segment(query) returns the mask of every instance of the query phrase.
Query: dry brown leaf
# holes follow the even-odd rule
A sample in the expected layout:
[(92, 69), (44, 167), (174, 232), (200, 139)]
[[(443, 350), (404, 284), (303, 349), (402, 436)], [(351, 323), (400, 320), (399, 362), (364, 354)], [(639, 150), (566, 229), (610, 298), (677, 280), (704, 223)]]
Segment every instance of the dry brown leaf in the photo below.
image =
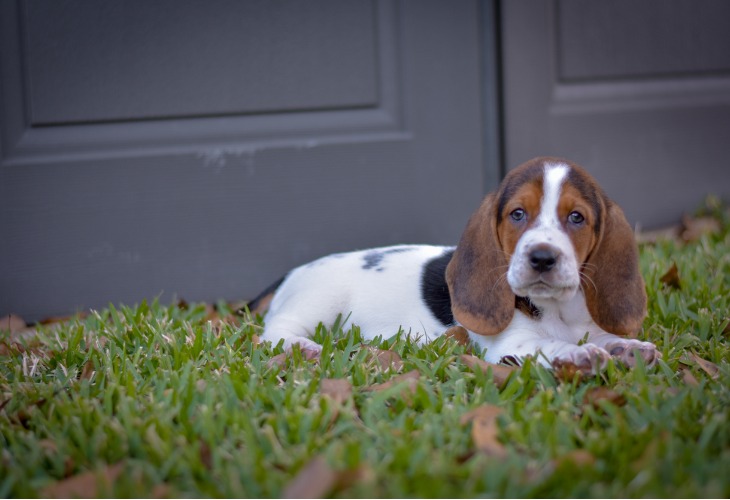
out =
[(25, 321), (19, 316), (13, 314), (9, 314), (0, 318), (0, 331), (6, 331), (12, 334), (26, 329), (27, 325)]
[(210, 447), (206, 442), (199, 438), (199, 455), (201, 462), (205, 468), (209, 471), (213, 469), (213, 462), (212, 451)]
[(375, 473), (369, 468), (362, 466), (355, 469), (334, 471), (322, 455), (318, 455), (305, 465), (285, 488), (281, 498), (321, 498), (358, 483), (365, 482), (373, 482)]
[(715, 218), (710, 216), (698, 217), (692, 217), (684, 216), (682, 222), (682, 229), (680, 235), (681, 239), (686, 242), (690, 242), (698, 240), (705, 234), (715, 233), (721, 231), (721, 223)]
[(639, 231), (636, 235), (636, 239), (638, 243), (647, 243), (652, 244), (664, 240), (672, 240), (677, 241), (682, 230), (681, 226), (678, 224), (649, 231)]
[(577, 449), (560, 456), (557, 461), (560, 465), (567, 464), (573, 466), (591, 466), (595, 464), (596, 458), (589, 452), (585, 450)]
[(698, 381), (691, 372), (687, 369), (683, 369), (682, 372), (682, 379), (684, 383), (688, 386), (690, 386), (695, 387), (699, 385)]
[(585, 394), (583, 399), (583, 403), (592, 406), (597, 409), (600, 408), (600, 402), (605, 401), (616, 406), (622, 406), (626, 404), (626, 398), (621, 394), (609, 388), (603, 387), (595, 387), (588, 390)]
[(444, 332), (444, 336), (449, 339), (456, 341), (459, 345), (466, 346), (470, 346), (470, 341), (467, 330), (461, 326), (458, 325), (451, 327)]
[(114, 465), (107, 466), (100, 470), (82, 473), (57, 482), (48, 486), (41, 491), (40, 497), (59, 498), (95, 498), (100, 496), (106, 490), (108, 491), (124, 469), (124, 463), (118, 463)]
[(387, 390), (397, 385), (404, 384), (404, 393), (409, 394), (414, 394), (418, 386), (420, 374), (417, 370), (413, 370), (393, 378), (386, 382), (372, 385), (363, 389), (363, 390), (371, 392), (379, 392)]
[(320, 394), (330, 397), (334, 401), (340, 404), (344, 404), (352, 395), (352, 386), (347, 379), (321, 379)]
[(695, 361), (699, 365), (701, 369), (707, 373), (714, 381), (719, 377), (720, 373), (717, 365), (709, 361), (702, 358), (696, 354), (690, 351), (689, 355), (693, 361)]
[(681, 283), (678, 270), (676, 263), (673, 263), (671, 267), (664, 275), (659, 278), (659, 281), (664, 284), (671, 288), (676, 289), (681, 289)]
[(337, 474), (329, 465), (323, 456), (317, 456), (304, 466), (294, 478), (286, 487), (282, 495), (283, 498), (322, 498), (335, 488), (337, 481)]
[(88, 360), (84, 365), (82, 371), (80, 375), (80, 380), (90, 380), (93, 376), (95, 372), (95, 366), (92, 360)]
[(582, 369), (573, 363), (559, 360), (554, 360), (552, 363), (553, 373), (557, 379), (563, 382), (572, 382), (577, 379), (579, 381), (583, 378), (584, 372)]
[(157, 499), (170, 498), (171, 489), (170, 486), (164, 483), (160, 483), (153, 488), (150, 498)]
[(508, 366), (490, 363), (478, 357), (471, 355), (465, 354), (460, 356), (461, 361), (469, 367), (473, 371), (478, 369), (486, 373), (491, 369), (493, 375), (493, 379), (495, 383), (499, 388), (503, 388), (512, 373), (518, 369), (516, 366)]
[[(285, 351), (269, 359), (266, 366), (270, 367), (277, 366), (282, 369), (286, 366), (287, 358), (291, 357), (292, 353)], [(308, 361), (317, 360), (320, 358), (321, 352), (310, 349), (302, 349), (300, 350), (302, 358)]]
[(461, 426), (472, 422), (472, 439), (477, 450), (490, 456), (501, 457), (506, 456), (506, 450), (503, 444), (498, 440), (499, 430), (497, 423), (497, 418), (503, 411), (501, 408), (493, 405), (485, 404), (463, 415), (460, 420)]
[(386, 370), (391, 369), (395, 371), (400, 371), (403, 367), (403, 362), (401, 357), (397, 352), (390, 350), (383, 350), (370, 346), (362, 346), (370, 353), (369, 359), (374, 360), (377, 362), (381, 369)]
[(49, 316), (44, 318), (39, 321), (40, 324), (45, 326), (55, 324), (68, 322), (74, 319), (83, 319), (89, 316), (89, 312), (83, 311), (73, 315), (55, 316)]

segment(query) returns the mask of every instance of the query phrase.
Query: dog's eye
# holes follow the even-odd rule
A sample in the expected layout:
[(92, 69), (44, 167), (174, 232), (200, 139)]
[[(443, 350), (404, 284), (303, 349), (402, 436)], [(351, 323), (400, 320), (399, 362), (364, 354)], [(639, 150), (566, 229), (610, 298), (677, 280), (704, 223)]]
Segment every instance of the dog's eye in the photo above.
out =
[(580, 213), (576, 211), (574, 211), (569, 214), (568, 218), (570, 222), (577, 225), (583, 223), (585, 219), (583, 215)]
[(510, 216), (514, 221), (518, 222), (524, 219), (526, 215), (526, 213), (524, 209), (518, 208), (511, 212)]

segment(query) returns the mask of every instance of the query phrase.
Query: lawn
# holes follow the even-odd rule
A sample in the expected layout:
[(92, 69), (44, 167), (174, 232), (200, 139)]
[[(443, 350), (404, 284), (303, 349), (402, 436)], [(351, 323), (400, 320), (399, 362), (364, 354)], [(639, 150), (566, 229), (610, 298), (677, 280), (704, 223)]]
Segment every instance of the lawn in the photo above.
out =
[(258, 343), (262, 319), (236, 316), (228, 304), (161, 304), (153, 300), (131, 307), (117, 306), (59, 323), (0, 332), (0, 497), (72, 496), (199, 497), (333, 496), (338, 497), (729, 497), (730, 489), (730, 218), (716, 207), (711, 209), (721, 229), (684, 241), (680, 237), (642, 245), (641, 264), (649, 295), (649, 315), (640, 338), (656, 342), (664, 357), (656, 366), (627, 369), (611, 364), (602, 375), (582, 379), (568, 372), (556, 374), (529, 361), (519, 369), (483, 367), (457, 336), (419, 346), (400, 335), (363, 344), (358, 331), (318, 330), (316, 339), (325, 345), (320, 359), (283, 355), (279, 346)]

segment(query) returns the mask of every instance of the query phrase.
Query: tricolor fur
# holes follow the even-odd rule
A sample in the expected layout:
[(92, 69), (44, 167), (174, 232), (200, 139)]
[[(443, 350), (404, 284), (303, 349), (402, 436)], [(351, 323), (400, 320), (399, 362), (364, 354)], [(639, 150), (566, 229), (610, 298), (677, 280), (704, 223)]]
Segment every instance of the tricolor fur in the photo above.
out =
[[(555, 158), (536, 158), (509, 172), (497, 191), (488, 195), (470, 219), (457, 247), (403, 245), (330, 255), (292, 270), (273, 293), (263, 338), (276, 343), (282, 339), (287, 350), (295, 343), (305, 349), (321, 349), (310, 338), (319, 322), (330, 326), (339, 314), (348, 318), (347, 328), (357, 324), (365, 338), (390, 337), (402, 329), (418, 341), (431, 340), (456, 324), (466, 328), (472, 341), (485, 349), (485, 359), (496, 362), (505, 357), (537, 356), (542, 363), (571, 362), (587, 372), (601, 369), (612, 355), (631, 365), (637, 352), (650, 365), (660, 356), (653, 344), (627, 338), (637, 335), (646, 311), (644, 283), (638, 269), (638, 253), (633, 234), (620, 208), (609, 200), (591, 176), (575, 164)], [(272, 296), (269, 290), (249, 305), (253, 309)]]

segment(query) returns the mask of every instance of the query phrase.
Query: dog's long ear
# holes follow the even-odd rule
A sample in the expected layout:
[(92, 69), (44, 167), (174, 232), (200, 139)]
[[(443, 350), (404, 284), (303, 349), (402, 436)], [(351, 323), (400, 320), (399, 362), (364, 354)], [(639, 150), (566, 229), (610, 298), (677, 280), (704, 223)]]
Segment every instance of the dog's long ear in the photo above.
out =
[(496, 194), (487, 196), (480, 207), (471, 217), (446, 271), (446, 278), (450, 293), (454, 317), (459, 323), (472, 332), (484, 335), (494, 335), (506, 329), (514, 314), (515, 306), (515, 297), (508, 284), (505, 275), (508, 268), (508, 259), (501, 246), (497, 236)]
[(597, 245), (589, 256), (582, 270), (584, 275), (583, 286), (588, 309), (592, 318), (603, 330), (617, 335), (635, 336), (641, 328), (646, 312), (647, 299), (644, 282), (639, 270), (638, 248), (631, 228), (626, 219), (622, 210), (616, 205), (606, 198), (605, 203), (605, 214), (602, 233)]

